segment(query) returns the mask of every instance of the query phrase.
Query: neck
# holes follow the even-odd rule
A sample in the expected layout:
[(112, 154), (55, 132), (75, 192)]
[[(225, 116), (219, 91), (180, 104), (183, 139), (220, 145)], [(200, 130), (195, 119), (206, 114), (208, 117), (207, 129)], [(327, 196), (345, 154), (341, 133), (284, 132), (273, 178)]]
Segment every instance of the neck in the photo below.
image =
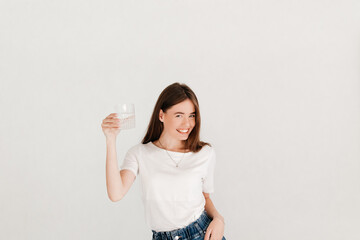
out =
[(158, 140), (165, 149), (172, 151), (170, 150), (180, 151), (184, 150), (185, 146), (185, 141), (183, 140), (179, 140), (172, 138), (169, 137), (165, 134), (161, 134), (160, 138)]

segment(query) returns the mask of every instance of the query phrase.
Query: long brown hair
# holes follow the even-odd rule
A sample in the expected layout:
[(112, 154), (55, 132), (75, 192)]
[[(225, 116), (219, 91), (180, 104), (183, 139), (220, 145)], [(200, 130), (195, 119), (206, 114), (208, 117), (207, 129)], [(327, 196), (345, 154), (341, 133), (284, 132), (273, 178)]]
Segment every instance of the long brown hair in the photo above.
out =
[(200, 141), (200, 134), (201, 120), (199, 108), (199, 104), (197, 98), (195, 94), (186, 84), (182, 84), (175, 82), (164, 89), (161, 93), (155, 105), (150, 122), (149, 123), (147, 132), (145, 136), (142, 141), (143, 145), (151, 141), (154, 141), (159, 139), (164, 128), (163, 123), (159, 119), (160, 108), (164, 112), (165, 112), (174, 105), (175, 105), (187, 99), (190, 99), (194, 105), (195, 109), (195, 125), (193, 129), (185, 142), (185, 149), (188, 149), (193, 152), (197, 152), (201, 150), (203, 146), (207, 145), (211, 146), (211, 144), (206, 142)]

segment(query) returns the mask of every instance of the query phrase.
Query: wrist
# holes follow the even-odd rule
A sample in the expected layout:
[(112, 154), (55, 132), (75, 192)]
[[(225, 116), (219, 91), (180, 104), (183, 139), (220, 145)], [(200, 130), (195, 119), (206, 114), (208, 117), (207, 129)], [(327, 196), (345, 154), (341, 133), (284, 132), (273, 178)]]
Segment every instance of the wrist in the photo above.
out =
[(106, 137), (106, 143), (112, 143), (116, 142), (116, 137)]
[(224, 218), (221, 216), (218, 216), (214, 217), (214, 219), (218, 219), (219, 220), (225, 225)]

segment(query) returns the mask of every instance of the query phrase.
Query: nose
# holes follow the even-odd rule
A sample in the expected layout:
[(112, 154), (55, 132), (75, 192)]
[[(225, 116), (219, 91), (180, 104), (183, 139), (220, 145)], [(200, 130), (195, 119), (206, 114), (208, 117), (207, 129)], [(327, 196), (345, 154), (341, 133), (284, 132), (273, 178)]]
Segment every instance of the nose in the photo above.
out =
[(186, 127), (190, 127), (191, 126), (190, 121), (188, 118), (183, 118), (185, 119), (184, 122), (185, 122), (184, 125)]

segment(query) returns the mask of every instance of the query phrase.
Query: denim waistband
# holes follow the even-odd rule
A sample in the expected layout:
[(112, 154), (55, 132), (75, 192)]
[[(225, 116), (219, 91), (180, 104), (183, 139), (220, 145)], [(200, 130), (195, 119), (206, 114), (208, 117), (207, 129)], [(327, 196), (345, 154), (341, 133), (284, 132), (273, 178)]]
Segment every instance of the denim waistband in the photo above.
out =
[(205, 232), (208, 226), (212, 220), (208, 215), (206, 211), (204, 210), (198, 219), (186, 226), (187, 227), (177, 229), (170, 231), (165, 231), (159, 232), (152, 230), (153, 234), (157, 240), (157, 236), (162, 235), (160, 236), (165, 236), (165, 235), (170, 238), (176, 236), (180, 236), (179, 240), (187, 238), (187, 236), (192, 234), (196, 231), (200, 231)]

